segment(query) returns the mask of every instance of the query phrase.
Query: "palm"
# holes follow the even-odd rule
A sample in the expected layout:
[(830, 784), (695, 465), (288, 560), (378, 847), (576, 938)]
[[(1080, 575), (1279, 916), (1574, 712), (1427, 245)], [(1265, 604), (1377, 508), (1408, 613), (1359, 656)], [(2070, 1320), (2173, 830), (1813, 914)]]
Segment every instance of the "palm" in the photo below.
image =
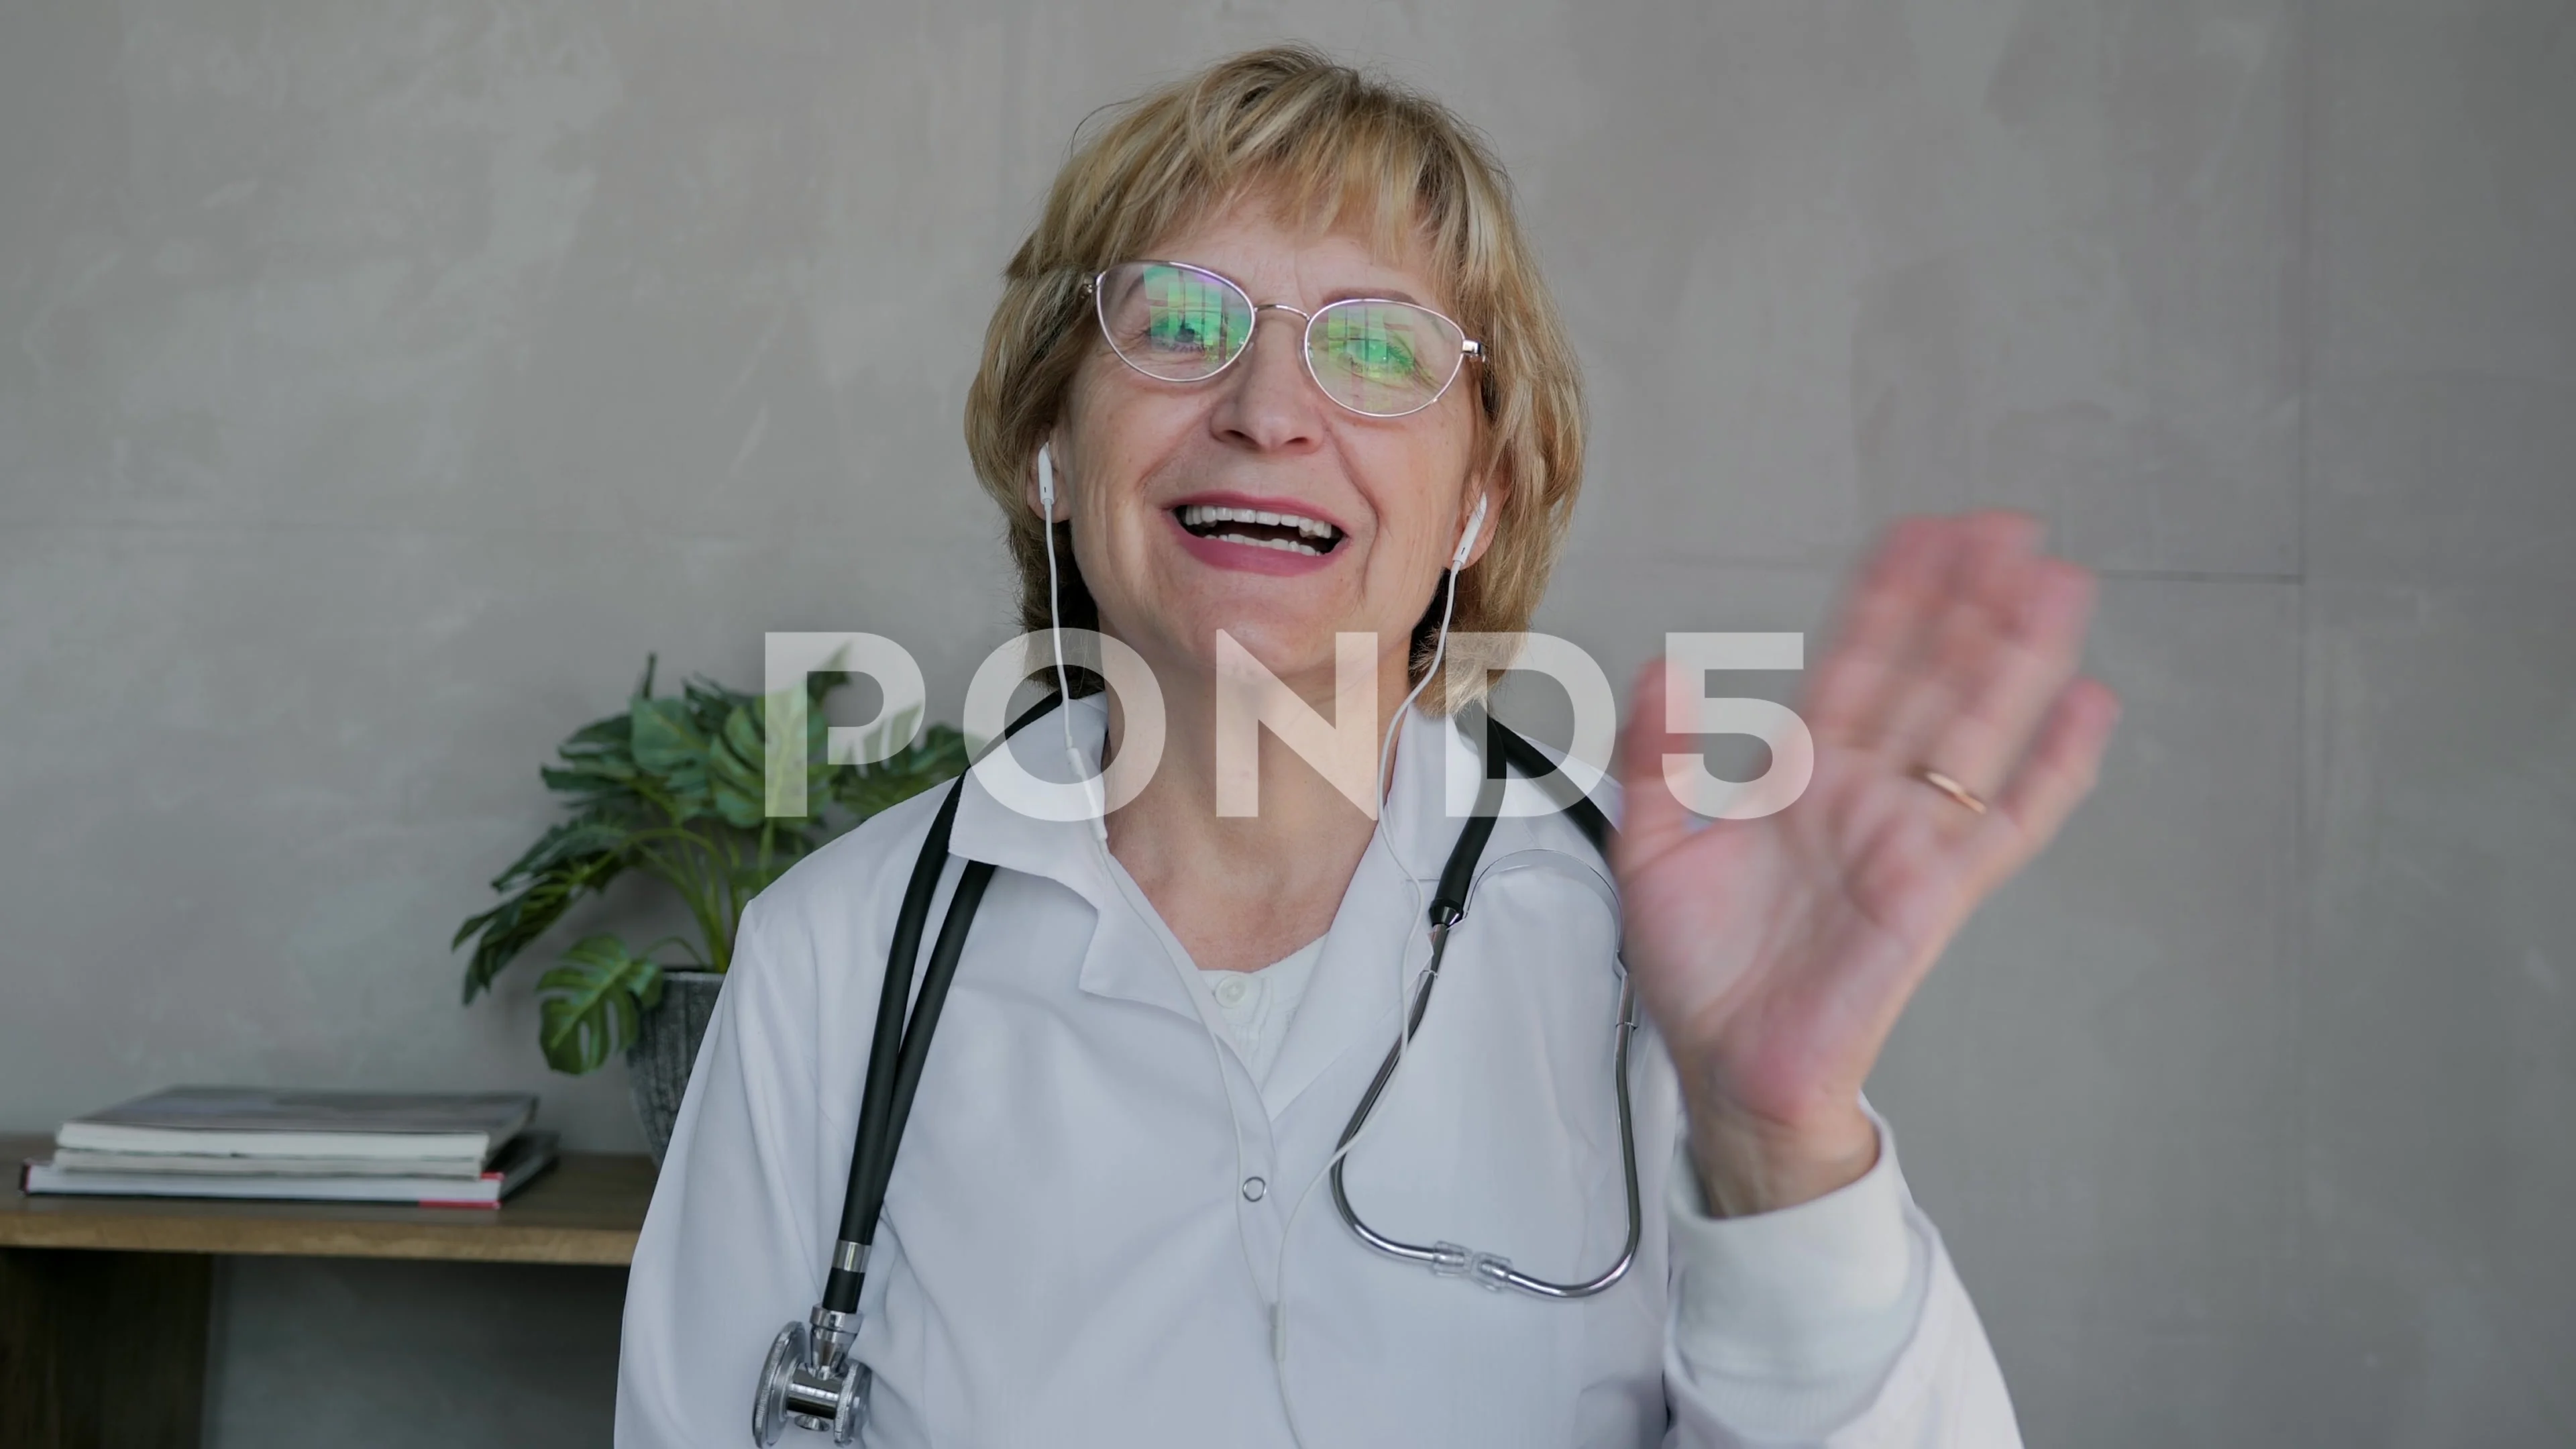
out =
[[(2106, 688), (2074, 675), (2090, 610), (2090, 582), (2077, 568), (2036, 554), (2034, 525), (2010, 514), (1910, 522), (1891, 534), (1852, 593), (1841, 634), (1818, 667), (1800, 711), (1814, 737), (1814, 775), (1796, 803), (1764, 818), (1697, 823), (1663, 783), (1662, 757), (1698, 753), (1700, 740), (1664, 733), (1664, 671), (1646, 672), (1623, 746), (1627, 815), (1617, 860), (1626, 920), (1626, 955), (1643, 1000), (1683, 1068), (1695, 1111), (1721, 1109), (1787, 1131), (1850, 1107), (1898, 1014), (1950, 936), (1982, 897), (2036, 853), (2089, 788), (2117, 709)], [(1928, 784), (1917, 771), (1930, 765), (1995, 804), (1982, 815)]]

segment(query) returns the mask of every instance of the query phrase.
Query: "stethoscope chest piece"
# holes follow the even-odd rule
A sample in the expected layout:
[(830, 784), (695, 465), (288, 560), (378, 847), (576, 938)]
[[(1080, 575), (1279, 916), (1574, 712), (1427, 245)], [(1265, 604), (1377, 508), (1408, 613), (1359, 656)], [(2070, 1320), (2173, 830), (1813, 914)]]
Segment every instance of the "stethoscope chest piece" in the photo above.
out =
[(752, 1438), (765, 1449), (777, 1443), (789, 1421), (804, 1429), (831, 1433), (835, 1445), (853, 1444), (866, 1418), (873, 1372), (849, 1353), (857, 1334), (859, 1314), (840, 1313), (818, 1306), (809, 1321), (790, 1321), (775, 1338), (764, 1363), (752, 1411)]

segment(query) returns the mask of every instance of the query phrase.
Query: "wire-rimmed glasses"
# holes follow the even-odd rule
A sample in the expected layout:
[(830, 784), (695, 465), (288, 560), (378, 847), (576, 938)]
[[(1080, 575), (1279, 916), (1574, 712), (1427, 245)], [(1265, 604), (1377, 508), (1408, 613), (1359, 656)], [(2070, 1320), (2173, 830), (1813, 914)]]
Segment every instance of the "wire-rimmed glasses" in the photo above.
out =
[(1237, 282), (1205, 268), (1176, 261), (1142, 260), (1113, 265), (1087, 282), (1103, 334), (1119, 359), (1141, 374), (1171, 383), (1203, 381), (1225, 370), (1248, 348), (1259, 311), (1281, 309), (1304, 319), (1304, 357), (1311, 380), (1334, 402), (1354, 412), (1374, 418), (1397, 418), (1421, 411), (1443, 397), (1469, 357), (1484, 358), (1484, 348), (1449, 317), (1419, 304), (1390, 299), (1352, 298), (1335, 301), (1310, 313), (1284, 303), (1255, 304)]

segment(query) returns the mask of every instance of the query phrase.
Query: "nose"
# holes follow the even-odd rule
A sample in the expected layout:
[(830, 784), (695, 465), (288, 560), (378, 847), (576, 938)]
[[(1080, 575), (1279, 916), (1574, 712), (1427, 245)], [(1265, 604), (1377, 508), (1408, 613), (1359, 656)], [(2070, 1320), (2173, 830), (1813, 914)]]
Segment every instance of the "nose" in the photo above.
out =
[[(1306, 373), (1303, 347), (1308, 314), (1286, 304), (1270, 303), (1255, 307), (1253, 338), (1221, 383), (1224, 387), (1210, 415), (1210, 425), (1220, 440), (1258, 452), (1303, 451), (1320, 445), (1322, 433), (1320, 406), (1327, 403)], [(1265, 339), (1264, 321), (1272, 322)]]

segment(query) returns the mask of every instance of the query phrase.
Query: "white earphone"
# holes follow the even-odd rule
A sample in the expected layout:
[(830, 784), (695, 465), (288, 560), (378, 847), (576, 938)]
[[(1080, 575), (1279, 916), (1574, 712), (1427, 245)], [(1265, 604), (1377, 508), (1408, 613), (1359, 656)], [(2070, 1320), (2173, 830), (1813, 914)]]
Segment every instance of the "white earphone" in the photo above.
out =
[(1043, 535), (1048, 566), (1049, 623), (1064, 724), (1065, 755), (1075, 778), (1083, 780), (1092, 804), (1092, 830), (1097, 841), (1106, 842), (1105, 778), (1092, 775), (1073, 738), (1071, 720), (1072, 697), (1062, 641), (1053, 513), (1056, 489), (1050, 446), (1042, 444), (1037, 454), (1036, 465)]
[(1450, 568), (1454, 571), (1464, 567), (1480, 534), (1481, 528), (1487, 514), (1489, 494), (1480, 493), (1476, 504), (1464, 529), (1459, 543), (1451, 561)]

